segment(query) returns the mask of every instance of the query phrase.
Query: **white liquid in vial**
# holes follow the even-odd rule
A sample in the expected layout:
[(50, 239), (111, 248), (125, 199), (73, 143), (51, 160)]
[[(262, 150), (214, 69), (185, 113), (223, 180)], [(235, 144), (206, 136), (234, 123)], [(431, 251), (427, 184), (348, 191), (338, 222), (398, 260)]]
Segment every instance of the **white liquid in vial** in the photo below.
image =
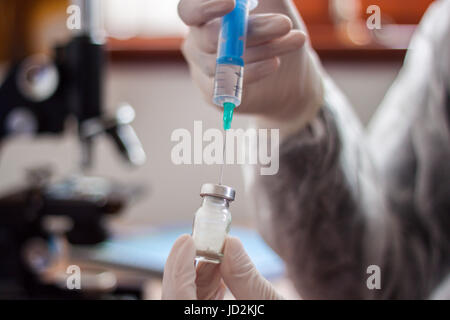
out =
[[(228, 210), (228, 209), (223, 206), (219, 205), (204, 204), (197, 212), (195, 217), (193, 229), (193, 237), (197, 252), (197, 261), (205, 261), (215, 263), (219, 263), (223, 255), (222, 253), (225, 240), (227, 233), (228, 233), (231, 221), (231, 215)], [(219, 200), (211, 200), (219, 202), (220, 201), (225, 201), (221, 199)]]

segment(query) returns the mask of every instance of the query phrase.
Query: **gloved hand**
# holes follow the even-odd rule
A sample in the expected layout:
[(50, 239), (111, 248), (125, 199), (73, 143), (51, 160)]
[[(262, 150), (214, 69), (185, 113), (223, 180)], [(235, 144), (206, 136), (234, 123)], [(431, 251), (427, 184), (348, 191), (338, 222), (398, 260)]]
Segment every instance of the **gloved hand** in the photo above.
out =
[(226, 289), (225, 285), (228, 287), (236, 299), (264, 300), (275, 299), (281, 299), (282, 297), (278, 295), (269, 282), (260, 275), (246, 253), (241, 243), (237, 238), (231, 237), (227, 238), (224, 249), (224, 256), (221, 264), (199, 263), (196, 269), (194, 261), (195, 257), (195, 246), (192, 237), (188, 235), (182, 235), (175, 243), (167, 260), (164, 271), (162, 295), (162, 299), (182, 299), (193, 300), (197, 299), (204, 300), (210, 299), (215, 300), (223, 299)]
[(207, 263), (199, 263), (196, 269), (195, 262), (196, 251), (194, 242), (191, 236), (187, 235), (183, 235), (178, 238), (174, 244), (165, 265), (163, 279), (162, 300), (222, 300), (225, 293), (225, 288), (220, 274), (219, 265)]
[[(299, 116), (306, 122), (313, 118), (322, 104), (323, 98), (322, 77), (320, 64), (306, 39), (306, 30), (291, 0), (260, 0), (258, 8), (250, 15), (248, 33), (247, 46), (244, 58), (246, 64), (244, 78), (244, 89), (242, 105), (236, 111), (262, 115), (274, 120), (290, 120), (294, 117)], [(188, 62), (193, 79), (203, 92), (208, 102), (212, 102), (213, 87), (217, 50), (218, 36), (220, 28), (220, 18), (234, 9), (235, 0), (181, 0), (178, 7), (180, 17), (191, 28), (183, 46), (183, 53)]]

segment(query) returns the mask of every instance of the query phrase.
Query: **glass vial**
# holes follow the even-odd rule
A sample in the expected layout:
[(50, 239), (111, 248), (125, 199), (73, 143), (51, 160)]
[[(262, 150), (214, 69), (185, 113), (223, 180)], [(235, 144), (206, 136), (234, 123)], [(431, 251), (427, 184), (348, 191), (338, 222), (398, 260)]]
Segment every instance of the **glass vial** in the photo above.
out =
[(202, 206), (197, 211), (194, 218), (192, 235), (196, 246), (196, 260), (219, 264), (223, 256), (223, 248), (225, 240), (230, 228), (231, 222), (231, 213), (229, 210), (229, 202), (234, 201), (235, 197), (235, 190), (228, 186), (212, 184), (203, 184), (200, 194), (203, 198)]

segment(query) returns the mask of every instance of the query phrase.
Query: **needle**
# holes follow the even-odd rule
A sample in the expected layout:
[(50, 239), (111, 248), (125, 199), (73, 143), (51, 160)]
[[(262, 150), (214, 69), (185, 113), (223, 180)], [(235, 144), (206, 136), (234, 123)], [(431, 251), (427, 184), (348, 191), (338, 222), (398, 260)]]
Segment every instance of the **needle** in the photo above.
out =
[(219, 185), (222, 185), (223, 176), (225, 163), (226, 149), (226, 144), (227, 140), (226, 136), (226, 132), (224, 129), (224, 135), (223, 152), (223, 162), (221, 166), (220, 172)]

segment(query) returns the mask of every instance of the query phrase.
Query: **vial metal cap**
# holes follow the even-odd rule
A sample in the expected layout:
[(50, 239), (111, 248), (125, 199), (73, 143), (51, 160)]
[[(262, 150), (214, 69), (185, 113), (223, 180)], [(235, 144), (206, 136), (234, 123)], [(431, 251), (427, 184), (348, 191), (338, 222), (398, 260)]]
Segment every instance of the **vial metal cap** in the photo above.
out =
[(207, 184), (202, 185), (201, 190), (200, 196), (204, 197), (205, 196), (213, 196), (225, 199), (230, 201), (234, 201), (235, 199), (235, 190), (231, 187), (223, 185), (209, 183)]

